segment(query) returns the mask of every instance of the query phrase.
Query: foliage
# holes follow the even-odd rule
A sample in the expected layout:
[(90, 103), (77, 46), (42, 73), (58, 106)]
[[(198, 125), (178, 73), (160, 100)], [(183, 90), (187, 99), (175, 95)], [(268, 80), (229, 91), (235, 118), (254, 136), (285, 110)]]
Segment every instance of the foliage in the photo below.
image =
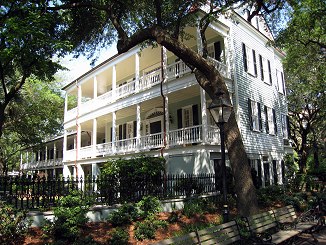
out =
[(158, 198), (157, 197), (147, 196), (145, 197), (143, 197), (142, 200), (137, 203), (137, 207), (139, 208), (141, 215), (141, 217), (145, 217), (146, 218), (150, 216), (153, 216), (159, 212), (162, 211), (162, 207), (160, 202)]
[(53, 82), (46, 83), (34, 78), (30, 78), (25, 83), (22, 90), (18, 92), (14, 100), (8, 107), (6, 120), (3, 129), (4, 134), (0, 140), (1, 148), (0, 146), (2, 160), (9, 168), (14, 168), (16, 164), (20, 162), (20, 149), (28, 147), (40, 143), (51, 136), (58, 134), (61, 130), (62, 126), (64, 101), (57, 85)]
[(303, 173), (306, 171), (308, 155), (314, 155), (314, 167), (318, 168), (319, 162), (325, 149), (323, 142), (326, 136), (325, 125), (325, 115), (326, 97), (324, 85), (326, 78), (326, 72), (325, 68), (326, 64), (326, 35), (325, 24), (326, 20), (325, 13), (326, 3), (322, 0), (305, 0), (301, 1), (291, 1), (291, 7), (287, 13), (289, 20), (286, 27), (279, 34), (275, 43), (286, 51), (286, 57), (284, 61), (284, 66), (287, 77), (287, 95), (290, 119), (291, 133), (291, 138), (294, 144), (294, 148), (300, 157), (299, 162), (300, 172)]
[(189, 197), (195, 194), (199, 195), (200, 194), (203, 192), (204, 188), (200, 182), (196, 179), (190, 178), (188, 177), (178, 182), (178, 185), (175, 187), (178, 192), (185, 193), (186, 197)]
[(131, 203), (126, 203), (119, 207), (118, 210), (111, 213), (108, 218), (109, 222), (114, 226), (119, 226), (129, 224), (133, 221), (137, 219), (139, 217), (139, 213), (137, 208), (136, 205), (135, 205)]
[(137, 222), (135, 224), (135, 237), (137, 240), (154, 239), (156, 230), (160, 228), (166, 228), (167, 226), (167, 222), (162, 220), (158, 220), (153, 217), (150, 217), (150, 218), (143, 220), (145, 221)]
[(109, 238), (107, 243), (110, 245), (127, 245), (129, 244), (128, 239), (129, 241), (129, 235), (128, 231), (122, 228), (116, 228), (110, 232), (111, 237)]
[(54, 208), (54, 218), (53, 222), (48, 221), (43, 229), (47, 234), (48, 236), (57, 241), (76, 242), (80, 238), (81, 232), (81, 228), (85, 225), (88, 220), (86, 216), (92, 201), (84, 197), (82, 197), (82, 193), (79, 191), (72, 191), (69, 195), (61, 198), (58, 203), (58, 206)]
[(271, 185), (273, 186), (266, 186), (268, 187), (258, 189), (257, 192), (258, 202), (261, 206), (265, 207), (269, 207), (273, 205), (273, 203), (277, 201), (281, 201), (285, 191), (282, 186), (275, 186)]
[(23, 238), (27, 231), (29, 226), (29, 224), (26, 220), (26, 212), (20, 211), (19, 211), (15, 209), (9, 205), (4, 203), (5, 202), (0, 201), (0, 243), (3, 244), (12, 245), (10, 244), (15, 244)]
[(189, 218), (197, 214), (203, 214), (204, 212), (204, 206), (202, 201), (203, 200), (195, 198), (197, 199), (191, 199), (185, 202), (183, 210), (183, 214)]
[(181, 213), (177, 211), (172, 211), (169, 215), (168, 220), (166, 220), (170, 223), (174, 223), (179, 221), (181, 217)]

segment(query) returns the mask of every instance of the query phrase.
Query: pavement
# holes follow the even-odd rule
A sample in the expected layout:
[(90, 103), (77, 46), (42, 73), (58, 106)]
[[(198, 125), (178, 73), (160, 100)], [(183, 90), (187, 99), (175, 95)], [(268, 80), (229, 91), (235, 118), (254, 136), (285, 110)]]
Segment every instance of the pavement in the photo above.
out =
[(321, 230), (314, 232), (313, 235), (318, 241), (319, 242), (314, 241), (314, 240), (312, 236), (308, 234), (304, 234), (300, 235), (298, 240), (294, 243), (297, 245), (317, 244), (320, 245), (326, 245), (326, 226), (323, 226), (321, 229)]

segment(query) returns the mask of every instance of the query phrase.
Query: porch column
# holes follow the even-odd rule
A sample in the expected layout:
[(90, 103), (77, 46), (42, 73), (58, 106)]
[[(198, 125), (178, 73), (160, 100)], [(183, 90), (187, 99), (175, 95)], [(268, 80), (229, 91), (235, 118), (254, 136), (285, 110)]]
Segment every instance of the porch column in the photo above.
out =
[(66, 178), (72, 176), (72, 172), (71, 174), (69, 167), (66, 165), (64, 165), (63, 168), (63, 177)]
[(114, 112), (116, 111), (112, 112), (112, 152), (115, 153), (116, 151), (116, 112)]
[(97, 97), (97, 85), (98, 85), (97, 81), (97, 77), (95, 76), (94, 75), (93, 86), (93, 99), (96, 99)]
[(116, 66), (115, 64), (112, 68), (112, 94), (114, 101), (116, 98)]
[(48, 148), (49, 147), (45, 146), (45, 159), (43, 160), (47, 161), (48, 159)]
[[(23, 170), (23, 154), (24, 153), (20, 152), (20, 170)], [(27, 166), (28, 166), (28, 165), (27, 164)]]
[(202, 125), (202, 141), (205, 145), (207, 143), (208, 125), (207, 111), (206, 104), (206, 94), (205, 90), (201, 87), (200, 86), (200, 91), (201, 105), (202, 109), (201, 107)]
[(80, 110), (80, 108), (82, 101), (82, 91), (81, 84), (79, 84), (77, 83), (78, 96), (77, 101), (78, 110)]
[(63, 154), (62, 158), (63, 156), (63, 161), (65, 161), (65, 157), (67, 149), (67, 132), (68, 131), (64, 130), (63, 145)]
[(57, 157), (56, 151), (57, 147), (56, 148), (56, 143), (54, 143), (53, 152), (53, 157), (54, 163)]
[(282, 169), (281, 164), (282, 164), (282, 160), (277, 160), (277, 166), (276, 164), (277, 174), (278, 183), (276, 184), (280, 185), (283, 185), (282, 173)]
[(38, 157), (37, 161), (40, 161), (41, 159), (41, 152), (42, 151), (38, 150)]
[(141, 127), (141, 116), (140, 112), (141, 112), (140, 104), (137, 104), (136, 109), (136, 150), (139, 151), (141, 147), (141, 129), (140, 131)]
[(170, 121), (169, 112), (169, 108), (168, 97), (166, 94), (165, 99), (165, 106), (164, 110), (165, 116), (165, 126), (166, 134), (165, 138), (166, 142), (166, 149), (170, 148), (169, 147), (169, 125)]
[(164, 78), (166, 82), (168, 78), (168, 72), (167, 68), (168, 64), (167, 57), (167, 49), (164, 47), (162, 47), (163, 57), (163, 68)]
[(68, 92), (66, 92), (65, 97), (65, 105), (64, 110), (64, 114), (65, 116), (68, 110)]
[(202, 47), (203, 47), (202, 43), (202, 39), (201, 38), (199, 24), (199, 20), (197, 20), (196, 32), (197, 36), (196, 34), (197, 48), (198, 54), (202, 55), (203, 51), (202, 53)]
[(138, 51), (135, 55), (135, 89), (137, 93), (140, 89), (140, 82), (139, 80), (140, 76), (139, 72), (140, 73), (139, 57), (139, 55)]
[(78, 122), (76, 126), (77, 128), (76, 143), (76, 160), (78, 160), (78, 154), (80, 150), (81, 146), (81, 126)]
[[(98, 165), (99, 164), (93, 163), (92, 166), (92, 174), (91, 178), (97, 179), (100, 174), (100, 169)], [(98, 187), (96, 182), (95, 182), (93, 187), (95, 192), (96, 190), (97, 192)]]
[(93, 124), (92, 145), (93, 156), (96, 157), (96, 153), (97, 137), (97, 118), (94, 118), (93, 120)]

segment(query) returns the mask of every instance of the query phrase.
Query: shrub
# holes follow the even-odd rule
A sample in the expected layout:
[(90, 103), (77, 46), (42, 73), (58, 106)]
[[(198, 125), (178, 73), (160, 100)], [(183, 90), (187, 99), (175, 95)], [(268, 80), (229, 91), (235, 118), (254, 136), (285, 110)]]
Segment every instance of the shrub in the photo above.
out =
[(128, 239), (129, 241), (129, 235), (128, 231), (125, 230), (121, 228), (116, 228), (110, 232), (111, 237), (108, 240), (108, 244), (111, 245), (127, 245), (129, 244)]
[(169, 223), (174, 223), (180, 220), (181, 216), (181, 215), (180, 213), (176, 211), (172, 211), (169, 215), (168, 220)]
[(141, 214), (141, 216), (146, 218), (146, 217), (154, 215), (159, 212), (162, 211), (162, 207), (160, 202), (158, 198), (157, 197), (147, 196), (145, 197), (143, 197), (142, 200), (137, 203), (138, 208), (139, 207)]
[(26, 212), (18, 211), (11, 206), (2, 202), (0, 202), (0, 244), (16, 244), (19, 240), (23, 238), (27, 231), (29, 226), (29, 223), (25, 221), (26, 216)]
[(192, 199), (185, 202), (184, 206), (183, 213), (185, 216), (190, 217), (194, 216), (196, 214), (203, 214), (204, 212), (204, 210), (202, 200), (198, 199)]
[(137, 240), (154, 239), (155, 237), (155, 233), (158, 228), (166, 228), (167, 226), (167, 222), (165, 221), (159, 220), (155, 220), (155, 218), (153, 217), (145, 220), (141, 222), (136, 222), (135, 227), (135, 237)]
[(262, 188), (257, 190), (257, 194), (258, 202), (261, 206), (266, 206), (264, 207), (270, 206), (273, 202), (278, 201), (283, 199), (279, 197), (281, 197), (284, 195), (284, 191), (283, 187), (277, 186), (267, 186), (269, 187)]
[(61, 241), (68, 241), (72, 243), (78, 240), (81, 234), (81, 228), (85, 225), (88, 220), (86, 216), (90, 206), (90, 200), (81, 197), (81, 192), (77, 191), (74, 191), (69, 195), (61, 198), (58, 203), (58, 206), (54, 208), (54, 218), (53, 222), (47, 221), (45, 226), (41, 229), (49, 236), (56, 240)]
[(139, 217), (139, 213), (137, 208), (134, 204), (126, 203), (119, 207), (118, 210), (111, 213), (108, 218), (109, 222), (114, 226), (119, 226), (129, 224), (133, 221), (137, 219)]

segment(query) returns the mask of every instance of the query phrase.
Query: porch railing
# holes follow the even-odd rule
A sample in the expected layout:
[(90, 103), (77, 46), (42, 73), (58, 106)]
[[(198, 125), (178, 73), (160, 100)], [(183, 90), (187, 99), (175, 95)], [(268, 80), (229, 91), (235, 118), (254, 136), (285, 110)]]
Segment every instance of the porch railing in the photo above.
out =
[(200, 125), (196, 125), (198, 126), (189, 127), (176, 130), (171, 130), (169, 133), (169, 145), (173, 146), (175, 145), (179, 145), (197, 143), (202, 142), (202, 126)]

